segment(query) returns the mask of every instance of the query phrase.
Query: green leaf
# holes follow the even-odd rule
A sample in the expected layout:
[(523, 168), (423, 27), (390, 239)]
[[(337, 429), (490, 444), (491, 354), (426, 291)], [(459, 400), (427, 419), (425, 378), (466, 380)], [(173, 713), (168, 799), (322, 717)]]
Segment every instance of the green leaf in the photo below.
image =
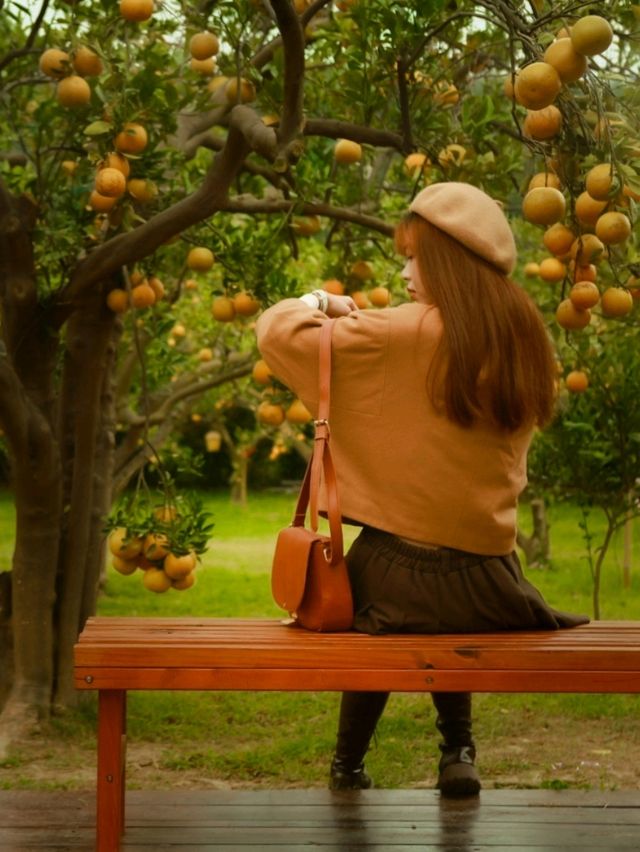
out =
[(102, 120), (98, 120), (88, 125), (84, 130), (85, 135), (96, 136), (105, 134), (113, 131), (113, 127), (111, 123)]

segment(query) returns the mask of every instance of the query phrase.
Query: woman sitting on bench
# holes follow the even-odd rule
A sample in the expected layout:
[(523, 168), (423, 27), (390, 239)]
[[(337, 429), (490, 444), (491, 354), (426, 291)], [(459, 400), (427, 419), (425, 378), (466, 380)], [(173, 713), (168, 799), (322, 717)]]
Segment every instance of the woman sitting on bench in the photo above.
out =
[[(328, 317), (338, 317), (333, 334), (331, 445), (338, 479), (343, 520), (363, 527), (347, 557), (354, 598), (356, 630), (372, 634), (396, 632), (449, 633), (521, 629), (558, 629), (585, 623), (589, 619), (553, 610), (523, 575), (515, 549), (517, 500), (526, 483), (526, 455), (534, 431), (552, 418), (555, 396), (555, 358), (541, 318), (529, 296), (509, 278), (516, 264), (516, 245), (506, 217), (495, 200), (472, 185), (453, 182), (431, 185), (418, 194), (396, 232), (396, 246), (407, 259), (402, 273), (412, 303), (373, 311), (360, 311), (350, 297), (330, 295), (320, 291), (280, 302), (263, 313), (257, 324), (258, 348), (274, 373), (299, 395), (312, 412), (317, 410), (319, 330)], [(373, 785), (362, 763), (389, 694), (382, 692), (346, 692), (342, 696), (336, 751), (329, 774), (331, 789), (364, 789)], [(442, 740), (438, 786), (444, 796), (476, 795), (481, 785), (474, 763), (470, 693), (432, 693)]]

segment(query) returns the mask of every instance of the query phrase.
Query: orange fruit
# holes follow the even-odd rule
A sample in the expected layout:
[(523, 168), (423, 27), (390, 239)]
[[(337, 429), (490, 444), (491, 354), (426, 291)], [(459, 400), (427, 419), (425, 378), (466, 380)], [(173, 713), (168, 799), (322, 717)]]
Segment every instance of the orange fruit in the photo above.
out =
[(243, 78), (239, 79), (235, 77), (228, 80), (225, 87), (225, 96), (228, 103), (234, 104), (238, 102), (243, 103), (247, 103), (256, 99), (256, 91), (253, 83)]
[(586, 190), (591, 197), (597, 200), (606, 200), (610, 197), (614, 181), (614, 174), (612, 165), (608, 163), (603, 163), (592, 167), (586, 176), (585, 183)]
[(539, 264), (539, 277), (548, 282), (554, 282), (561, 281), (566, 275), (567, 269), (564, 263), (555, 257), (549, 257), (542, 260)]
[(164, 562), (164, 572), (173, 580), (180, 580), (195, 569), (197, 562), (196, 555), (193, 551), (183, 555), (177, 555), (170, 552), (167, 555)]
[(629, 314), (633, 307), (633, 297), (629, 291), (621, 287), (612, 286), (606, 289), (603, 293), (601, 299), (601, 308), (604, 315), (608, 317), (620, 317)]
[(304, 424), (310, 422), (313, 417), (304, 404), (301, 399), (295, 399), (287, 409), (285, 413), (285, 417), (289, 422), (297, 424)]
[(581, 18), (571, 27), (570, 38), (575, 51), (586, 56), (591, 56), (599, 54), (605, 51), (613, 39), (613, 30), (606, 19), (597, 15), (588, 15)]
[(157, 301), (163, 298), (165, 294), (165, 288), (163, 283), (161, 279), (156, 276), (150, 276), (147, 283), (154, 293)]
[(189, 44), (189, 50), (192, 57), (197, 60), (206, 60), (218, 53), (219, 49), (219, 40), (215, 34), (207, 31), (194, 34), (190, 39)]
[(631, 224), (629, 218), (623, 213), (616, 211), (610, 211), (602, 214), (596, 222), (595, 227), (596, 236), (606, 245), (617, 244), (624, 242), (631, 235)]
[(212, 76), (215, 72), (217, 66), (215, 59), (211, 57), (201, 60), (196, 59), (192, 57), (190, 61), (190, 68), (195, 72), (204, 75)]
[(157, 562), (163, 560), (167, 555), (169, 551), (168, 546), (168, 540), (165, 535), (156, 533), (149, 533), (145, 538), (143, 544), (143, 553), (146, 558), (153, 562)]
[(157, 188), (153, 182), (142, 178), (132, 178), (127, 183), (126, 188), (129, 195), (142, 204), (150, 203), (157, 195)]
[(579, 222), (584, 226), (593, 227), (600, 216), (607, 207), (608, 202), (594, 199), (589, 193), (585, 191), (578, 196), (575, 201), (575, 215)]
[(120, 288), (114, 288), (108, 293), (106, 301), (107, 306), (115, 313), (125, 313), (129, 306), (129, 297), (127, 292)]
[(110, 533), (108, 537), (108, 547), (112, 555), (120, 557), (124, 559), (132, 559), (138, 556), (141, 552), (143, 548), (143, 541), (140, 537), (130, 536), (126, 527), (116, 527)]
[(582, 393), (589, 387), (589, 380), (587, 375), (584, 371), (578, 370), (573, 370), (565, 377), (565, 384), (568, 390), (573, 393)]
[(543, 239), (543, 244), (553, 255), (562, 256), (569, 252), (576, 238), (576, 236), (573, 231), (562, 223), (557, 222), (549, 227), (545, 232)]
[(339, 139), (334, 146), (334, 158), (337, 163), (345, 165), (358, 162), (362, 156), (362, 148), (360, 144), (351, 140), (345, 139)]
[(124, 575), (129, 575), (134, 574), (138, 567), (136, 559), (125, 559), (119, 556), (113, 555), (112, 564), (115, 570)]
[(252, 377), (258, 384), (265, 385), (269, 385), (273, 377), (273, 373), (264, 360), (260, 359), (254, 365), (252, 372)]
[(57, 85), (56, 90), (56, 96), (58, 101), (63, 107), (70, 108), (85, 106), (90, 102), (91, 96), (91, 88), (84, 78), (77, 75), (71, 75), (61, 80)]
[(228, 77), (222, 75), (218, 75), (209, 82), (207, 86), (208, 91), (213, 94), (220, 90), (224, 88), (229, 81)]
[(448, 169), (451, 167), (461, 167), (466, 159), (467, 151), (465, 147), (456, 143), (451, 143), (439, 151), (438, 156), (438, 162), (443, 169)]
[(214, 319), (221, 322), (230, 322), (234, 320), (236, 312), (233, 299), (225, 296), (219, 296), (214, 298), (211, 309)]
[(129, 121), (117, 135), (114, 141), (114, 144), (117, 151), (127, 154), (139, 154), (144, 150), (148, 143), (148, 135), (146, 129), (141, 124)]
[(516, 77), (514, 88), (517, 102), (531, 110), (540, 110), (550, 105), (558, 94), (562, 86), (561, 80), (555, 68), (550, 63), (537, 61), (526, 66), (519, 71)]
[(362, 291), (356, 291), (351, 293), (351, 296), (358, 309), (366, 309), (369, 305), (369, 301), (367, 295)]
[(572, 287), (569, 293), (569, 298), (575, 307), (582, 310), (594, 307), (600, 299), (600, 294), (598, 288), (594, 282), (584, 281), (577, 281)]
[(69, 69), (70, 61), (69, 54), (56, 48), (49, 48), (42, 53), (39, 60), (39, 67), (42, 73), (55, 79), (59, 79), (63, 78)]
[(103, 64), (99, 55), (89, 48), (85, 46), (80, 46), (74, 52), (72, 62), (74, 68), (78, 74), (85, 77), (90, 76), (99, 76), (103, 71)]
[(215, 259), (212, 251), (205, 247), (194, 247), (189, 252), (187, 256), (186, 263), (189, 268), (196, 271), (208, 271), (213, 265)]
[(259, 404), (257, 411), (257, 418), (259, 422), (268, 425), (277, 426), (281, 425), (285, 418), (285, 412), (281, 405), (272, 403), (265, 400)]
[(371, 304), (377, 307), (385, 307), (389, 305), (391, 296), (389, 289), (383, 286), (379, 286), (368, 291), (368, 297)]
[(336, 295), (343, 295), (345, 291), (344, 284), (339, 280), (334, 278), (334, 279), (325, 280), (320, 287), (328, 293)]
[(406, 173), (410, 176), (415, 178), (430, 162), (426, 154), (415, 152), (406, 157), (404, 161), (404, 166)]
[(551, 187), (560, 190), (561, 186), (560, 178), (553, 172), (542, 172), (534, 175), (529, 182), (528, 187), (528, 191), (540, 187)]
[(64, 172), (70, 177), (74, 175), (78, 168), (79, 164), (77, 161), (71, 160), (63, 160), (61, 163), (61, 167)]
[(367, 261), (363, 260), (359, 260), (352, 264), (350, 271), (350, 275), (361, 281), (365, 281), (374, 277), (374, 270), (372, 265)]
[(96, 176), (95, 183), (95, 189), (100, 194), (112, 198), (116, 198), (124, 193), (126, 186), (126, 181), (123, 173), (118, 169), (110, 167), (106, 167), (99, 170)]
[(589, 309), (582, 310), (575, 307), (570, 299), (565, 299), (559, 305), (556, 311), (556, 320), (561, 327), (568, 330), (579, 330), (585, 328), (590, 322), (591, 318), (591, 314)]
[(525, 264), (523, 271), (526, 277), (538, 277), (540, 270), (540, 265), (536, 262), (529, 262)]
[(189, 589), (195, 584), (196, 578), (195, 571), (193, 571), (178, 580), (172, 580), (171, 583), (172, 588), (180, 591)]
[(151, 306), (156, 303), (156, 295), (154, 290), (148, 283), (144, 282), (132, 288), (131, 295), (131, 303), (134, 308), (143, 308)]
[(152, 16), (154, 5), (152, 0), (120, 0), (119, 8), (121, 16), (126, 20), (132, 22), (142, 22), (147, 20)]
[(526, 220), (535, 224), (548, 225), (556, 223), (564, 216), (566, 205), (564, 196), (558, 189), (551, 187), (537, 187), (527, 192), (524, 198), (522, 207), (523, 215)]
[(558, 134), (562, 128), (563, 118), (562, 113), (554, 104), (539, 110), (529, 110), (523, 124), (523, 131), (524, 135), (536, 140), (544, 141), (552, 138)]
[(130, 172), (130, 168), (129, 161), (121, 154), (117, 152), (110, 152), (100, 164), (100, 168), (111, 168), (120, 170), (126, 179)]
[(94, 210), (98, 212), (109, 212), (117, 202), (117, 198), (100, 195), (95, 189), (90, 194), (88, 202), (89, 206)]
[(304, 217), (294, 217), (291, 224), (291, 229), (301, 236), (311, 236), (318, 232), (321, 228), (321, 223), (318, 216), (308, 216)]
[(150, 591), (157, 593), (163, 593), (169, 590), (172, 584), (171, 580), (162, 568), (152, 567), (144, 571), (142, 580), (144, 587)]
[(570, 83), (576, 81), (585, 74), (588, 64), (586, 57), (576, 51), (570, 37), (564, 37), (553, 41), (546, 50), (544, 54), (544, 60), (555, 68), (562, 83)]
[(590, 265), (593, 261), (597, 261), (602, 258), (605, 249), (604, 245), (596, 235), (592, 234), (581, 234), (575, 241), (571, 249), (571, 254), (575, 261), (577, 266), (585, 266)]
[(210, 347), (205, 347), (200, 349), (197, 355), (198, 360), (204, 363), (213, 360), (213, 351)]
[(588, 281), (595, 282), (597, 277), (597, 270), (595, 264), (580, 265), (576, 265), (575, 261), (571, 261), (569, 266), (573, 282), (582, 281)]
[(236, 294), (233, 298), (233, 304), (235, 309), (235, 313), (242, 316), (250, 316), (254, 315), (259, 311), (261, 306), (259, 301), (253, 297), (250, 293), (242, 291)]

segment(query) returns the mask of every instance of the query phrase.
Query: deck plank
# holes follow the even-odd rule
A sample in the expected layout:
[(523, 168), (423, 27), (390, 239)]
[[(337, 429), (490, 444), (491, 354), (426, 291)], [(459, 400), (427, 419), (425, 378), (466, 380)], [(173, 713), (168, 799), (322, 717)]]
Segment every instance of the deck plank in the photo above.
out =
[[(310, 849), (337, 852), (356, 850), (389, 850), (393, 852), (412, 852), (425, 849), (467, 852), (558, 852), (581, 849), (611, 852), (637, 849), (640, 835), (640, 794), (636, 791), (597, 792), (591, 791), (486, 790), (478, 800), (446, 801), (432, 790), (379, 790), (334, 794), (318, 789), (301, 790), (131, 791), (127, 794), (127, 830), (122, 852), (225, 850), (229, 852), (266, 852), (275, 848), (293, 852)], [(15, 852), (63, 852), (88, 852), (94, 848), (95, 795), (91, 792), (0, 791), (0, 849)]]

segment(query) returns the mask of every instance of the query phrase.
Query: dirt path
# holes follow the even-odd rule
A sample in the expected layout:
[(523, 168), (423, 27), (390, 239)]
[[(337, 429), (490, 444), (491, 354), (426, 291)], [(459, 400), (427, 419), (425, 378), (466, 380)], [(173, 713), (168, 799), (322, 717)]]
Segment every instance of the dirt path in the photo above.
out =
[[(561, 720), (554, 718), (549, 728), (538, 726), (532, 728), (526, 737), (496, 736), (478, 744), (478, 763), (485, 787), (550, 788), (637, 789), (640, 797), (640, 741), (636, 725), (633, 731), (619, 730), (609, 734), (606, 720), (589, 721)], [(92, 747), (34, 737), (22, 745), (14, 757), (0, 766), (0, 787), (90, 789), (95, 786), (95, 752)], [(250, 782), (238, 777), (214, 778), (201, 768), (171, 769), (166, 765), (169, 752), (175, 753), (175, 747), (167, 743), (129, 742), (127, 763), (129, 788), (149, 789), (203, 789), (324, 786), (324, 766), (305, 766), (307, 776), (303, 779), (274, 780), (273, 776), (254, 776)], [(413, 766), (413, 781), (395, 786), (432, 788), (435, 777), (435, 755), (431, 752), (419, 756), (419, 767)], [(386, 785), (376, 770), (376, 758), (374, 753), (367, 764), (381, 787)], [(181, 746), (185, 754), (203, 747), (201, 742)]]

